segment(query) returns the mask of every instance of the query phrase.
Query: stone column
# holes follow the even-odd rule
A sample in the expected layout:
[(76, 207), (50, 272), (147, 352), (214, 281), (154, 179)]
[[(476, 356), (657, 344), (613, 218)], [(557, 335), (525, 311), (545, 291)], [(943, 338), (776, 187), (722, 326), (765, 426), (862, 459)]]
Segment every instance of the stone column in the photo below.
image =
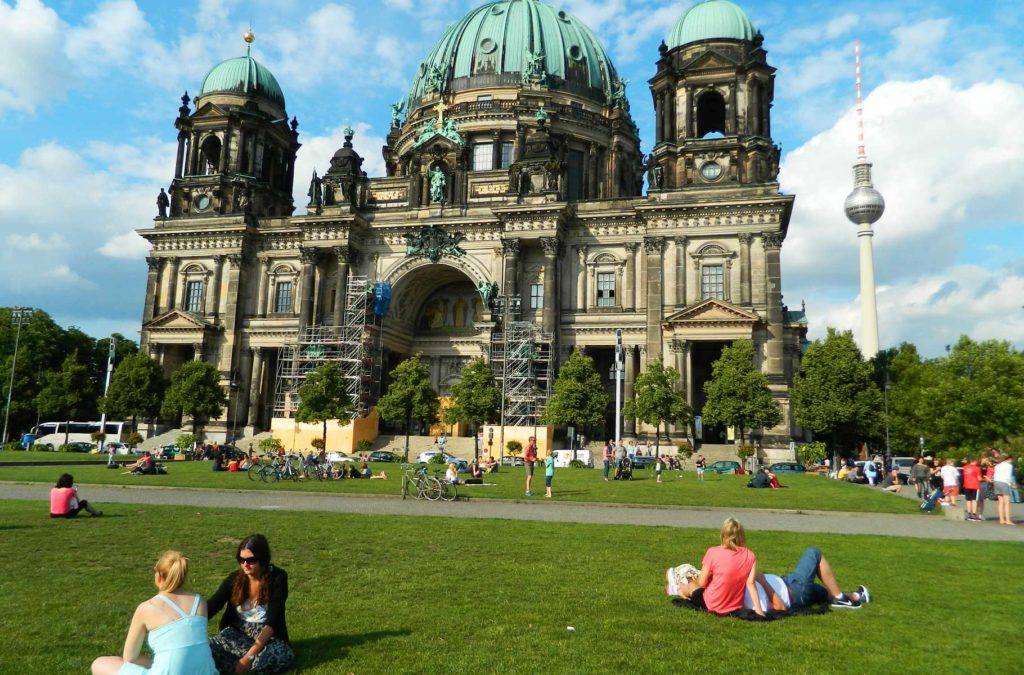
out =
[(645, 237), (643, 242), (644, 246), (646, 265), (646, 349), (649, 360), (660, 358), (662, 351), (662, 324), (664, 299), (663, 292), (662, 256), (665, 240), (661, 237)]
[(733, 304), (738, 304), (739, 302), (736, 291), (735, 286), (732, 282), (732, 276), (733, 258), (727, 258), (724, 262), (723, 276), (725, 300)]
[(313, 282), (314, 268), (318, 256), (316, 249), (300, 248), (301, 271), (300, 287), (297, 296), (299, 304), (299, 330), (303, 329), (311, 322), (313, 307)]
[(341, 326), (344, 322), (345, 307), (347, 302), (347, 284), (350, 266), (355, 260), (356, 251), (351, 246), (336, 246), (333, 250), (336, 256), (337, 260), (336, 299), (332, 320), (334, 326)]
[(504, 289), (503, 293), (510, 296), (517, 295), (519, 291), (518, 269), (519, 257), (521, 249), (519, 240), (514, 239), (510, 240), (503, 240), (503, 254), (505, 263), (504, 274)]
[(738, 238), (740, 245), (740, 304), (748, 307), (751, 303), (751, 269), (750, 248), (752, 236), (748, 233), (739, 233)]
[(323, 256), (319, 256), (313, 266), (313, 285), (312, 302), (313, 308), (311, 316), (313, 325), (318, 325), (323, 323), (324, 315), (324, 304), (326, 300), (326, 293), (324, 287), (324, 281), (326, 276), (325, 261)]
[(261, 390), (262, 392), (264, 351), (264, 347), (252, 347), (252, 368), (250, 379), (250, 389), (248, 405), (248, 426), (254, 427), (258, 424)]
[(767, 373), (770, 382), (781, 382), (784, 374), (784, 339), (783, 328), (784, 320), (781, 299), (781, 276), (780, 255), (783, 236), (780, 232), (763, 232), (762, 237), (766, 261), (765, 267), (766, 277), (765, 281), (767, 298)]
[(219, 255), (214, 257), (214, 262), (215, 266), (214, 270), (212, 287), (207, 298), (207, 306), (206, 313), (208, 316), (215, 317), (219, 316), (223, 267), (225, 260), (225, 255)]
[(257, 316), (261, 318), (266, 317), (269, 298), (269, 282), (270, 268), (272, 261), (268, 258), (259, 259), (258, 272), (259, 276), (258, 287), (257, 310)]
[(178, 136), (178, 145), (176, 154), (175, 171), (175, 178), (181, 178), (183, 174), (185, 151), (185, 145), (188, 135), (184, 130), (180, 130)]
[(224, 324), (227, 330), (224, 336), (229, 340), (234, 340), (233, 332), (236, 327), (240, 300), (242, 296), (241, 291), (241, 276), (242, 254), (231, 254), (224, 257), (228, 263), (227, 296), (224, 312), (225, 319)]
[[(634, 399), (635, 395), (635, 377), (636, 379), (635, 348), (632, 344), (624, 347), (625, 369), (624, 392), (624, 401), (629, 401)], [(623, 429), (624, 435), (634, 436), (636, 429), (635, 419), (624, 415), (623, 420)]]
[(622, 297), (622, 304), (623, 310), (629, 312), (635, 309), (636, 284), (635, 280), (636, 276), (635, 263), (636, 265), (636, 252), (638, 248), (638, 244), (634, 242), (629, 242), (624, 245), (626, 258), (625, 273), (625, 282)]
[(675, 248), (675, 306), (685, 306), (688, 304), (687, 293), (687, 271), (685, 262), (688, 239), (684, 236), (674, 238)]
[(143, 316), (143, 323), (150, 321), (159, 310), (159, 287), (161, 272), (163, 265), (163, 260), (159, 258), (147, 257), (146, 260), (148, 269), (147, 278), (146, 297)]
[(577, 258), (578, 260), (576, 298), (576, 312), (584, 312), (587, 308), (587, 267), (586, 262), (588, 247), (584, 245), (577, 247)]
[(170, 268), (168, 278), (167, 296), (166, 294), (167, 301), (166, 312), (175, 309), (177, 293), (178, 273), (180, 263), (180, 259), (176, 257), (168, 258)]
[(544, 262), (542, 274), (543, 294), (544, 306), (542, 310), (542, 329), (546, 332), (554, 334), (556, 330), (558, 314), (557, 309), (557, 292), (556, 294), (558, 260), (560, 255), (561, 243), (557, 237), (546, 237), (540, 239), (543, 251)]

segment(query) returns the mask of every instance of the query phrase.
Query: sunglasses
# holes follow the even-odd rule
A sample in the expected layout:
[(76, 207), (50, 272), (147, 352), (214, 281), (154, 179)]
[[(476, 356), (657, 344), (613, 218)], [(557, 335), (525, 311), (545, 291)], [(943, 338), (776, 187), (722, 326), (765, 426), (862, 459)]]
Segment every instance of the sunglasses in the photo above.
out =
[(254, 556), (252, 557), (246, 557), (238, 556), (237, 560), (240, 564), (247, 565), (253, 565), (259, 563), (258, 558)]

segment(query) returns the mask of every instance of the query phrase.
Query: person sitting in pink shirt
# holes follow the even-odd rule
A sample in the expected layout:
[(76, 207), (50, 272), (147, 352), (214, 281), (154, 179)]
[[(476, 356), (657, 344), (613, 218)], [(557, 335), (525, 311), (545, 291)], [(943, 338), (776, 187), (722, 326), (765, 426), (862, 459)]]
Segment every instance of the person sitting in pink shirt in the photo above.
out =
[(80, 511), (84, 509), (93, 516), (101, 516), (103, 512), (95, 510), (87, 501), (78, 499), (77, 488), (73, 485), (74, 480), (72, 475), (65, 473), (58, 480), (55, 486), (50, 492), (50, 518), (75, 518)]
[[(755, 584), (757, 572), (755, 554), (744, 546), (746, 542), (743, 526), (735, 519), (729, 518), (723, 523), (720, 533), (720, 545), (709, 548), (705, 554), (701, 566), (701, 571), (696, 583), (698, 588), (691, 595), (690, 601), (710, 612), (720, 615), (730, 614), (743, 608), (744, 591), (749, 590), (753, 597), (757, 595)], [(764, 609), (755, 605), (755, 612), (764, 615)]]

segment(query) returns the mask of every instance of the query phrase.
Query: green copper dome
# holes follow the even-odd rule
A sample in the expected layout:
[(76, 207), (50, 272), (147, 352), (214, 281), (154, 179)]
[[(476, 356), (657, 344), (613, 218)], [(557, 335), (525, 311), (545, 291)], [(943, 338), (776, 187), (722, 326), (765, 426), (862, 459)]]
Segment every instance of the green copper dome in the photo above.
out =
[(285, 101), (283, 93), (275, 77), (266, 67), (247, 55), (227, 60), (213, 67), (204, 78), (199, 96), (220, 92), (244, 94), (262, 96), (285, 108)]
[(485, 4), (472, 10), (463, 18), (449, 27), (421, 65), (410, 90), (409, 99), (413, 103), (432, 91), (442, 90), (448, 92), (491, 86), (519, 85), (532, 76), (534, 82), (543, 82), (553, 88), (568, 90), (604, 103), (612, 100), (618, 77), (602, 45), (589, 28), (573, 16), (536, 0), (504, 0)]
[(698, 41), (719, 39), (742, 40), (748, 41), (753, 40), (757, 32), (745, 12), (738, 6), (727, 0), (705, 0), (689, 8), (678, 20), (669, 35), (667, 45), (669, 49)]

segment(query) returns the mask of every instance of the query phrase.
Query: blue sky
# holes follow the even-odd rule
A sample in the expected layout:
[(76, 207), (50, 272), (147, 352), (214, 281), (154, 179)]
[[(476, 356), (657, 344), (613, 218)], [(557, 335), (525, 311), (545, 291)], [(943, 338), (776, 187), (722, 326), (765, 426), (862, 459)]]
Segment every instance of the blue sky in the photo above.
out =
[[(48, 310), (58, 321), (100, 336), (113, 330), (136, 336), (145, 285), (145, 243), (131, 232), (155, 216), (155, 194), (171, 180), (175, 139), (174, 121), (183, 91), (195, 93), (209, 67), (245, 51), (241, 36), (250, 23), (257, 38), (252, 54), (274, 72), (286, 94), (288, 113), (299, 118), (302, 144), (296, 176), (326, 165), (348, 123), (357, 130), (356, 144), (372, 175), (383, 175), (380, 150), (389, 121), (388, 105), (405, 94), (415, 69), (445, 28), (480, 2), (462, 0), (335, 2), (283, 0), (157, 2), (138, 0), (0, 0), (0, 266), (0, 305), (31, 305)], [(859, 330), (857, 245), (854, 228), (842, 215), (842, 201), (851, 188), (856, 145), (853, 111), (853, 39), (862, 41), (868, 156), (875, 164), (875, 182), (889, 205), (874, 237), (881, 344), (913, 341), (932, 356), (963, 332), (979, 339), (1008, 339), (1024, 349), (1024, 166), (1024, 75), (1016, 40), (1024, 29), (1024, 6), (1017, 1), (851, 1), (803, 2), (750, 0), (740, 3), (760, 30), (777, 74), (772, 133), (783, 150), (782, 189), (798, 196), (790, 232), (783, 249), (785, 301), (793, 308), (806, 300), (813, 337), (829, 326)], [(691, 2), (684, 0), (568, 0), (555, 4), (581, 18), (600, 37), (623, 78), (647, 152), (650, 148), (652, 110), (646, 82), (653, 74), (658, 44)]]

